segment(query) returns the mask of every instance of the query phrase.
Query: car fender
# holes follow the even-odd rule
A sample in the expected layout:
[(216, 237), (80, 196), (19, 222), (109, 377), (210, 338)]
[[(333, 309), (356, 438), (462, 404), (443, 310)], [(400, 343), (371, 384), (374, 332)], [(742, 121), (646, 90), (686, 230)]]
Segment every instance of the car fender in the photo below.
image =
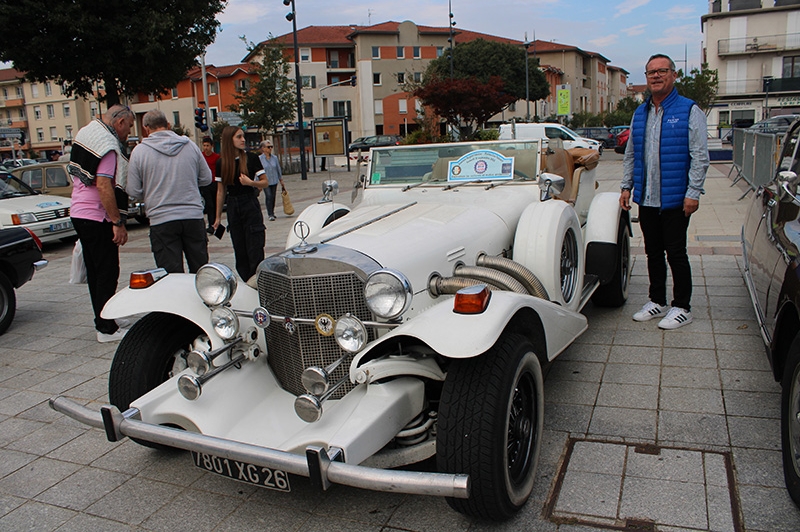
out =
[(619, 203), (619, 194), (615, 192), (606, 192), (595, 195), (589, 209), (585, 231), (586, 251), (586, 273), (590, 275), (596, 275), (602, 283), (607, 283), (613, 278), (617, 252), (617, 242), (620, 219), (623, 218), (631, 234), (630, 216), (627, 211), (622, 210)]
[[(327, 202), (313, 204), (305, 208), (298, 218), (298, 222), (302, 221), (308, 224), (311, 236), (332, 222), (350, 212), (351, 208), (338, 202), (325, 201)], [(294, 231), (289, 231), (286, 241), (285, 249), (289, 249), (295, 246), (301, 242), (301, 238), (296, 235)]]
[[(353, 382), (367, 382), (391, 375), (391, 369), (402, 370), (407, 363), (402, 357), (393, 365), (392, 357), (383, 357), (386, 347), (392, 348), (405, 337), (420, 341), (442, 356), (453, 359), (463, 359), (478, 356), (495, 344), (511, 320), (521, 311), (530, 309), (540, 318), (545, 336), (547, 360), (552, 360), (588, 328), (587, 318), (562, 306), (533, 296), (504, 291), (493, 291), (487, 309), (479, 314), (462, 314), (454, 312), (452, 296), (447, 298), (376, 340), (355, 357), (350, 367), (350, 375)], [(421, 365), (420, 369), (413, 374), (436, 379), (436, 372), (426, 365)]]
[[(549, 200), (528, 205), (519, 220), (514, 238), (513, 259), (527, 268), (536, 275), (546, 289), (550, 299), (571, 310), (579, 310), (581, 303), (581, 290), (583, 285), (584, 259), (584, 249), (580, 224), (574, 209), (569, 203), (558, 200)], [(578, 264), (574, 290), (569, 300), (565, 300), (561, 287), (561, 252), (566, 232), (571, 229), (574, 233), (577, 243)]]
[[(101, 314), (106, 319), (124, 318), (133, 315), (154, 312), (162, 312), (180, 316), (196, 324), (207, 333), (214, 347), (222, 345), (223, 341), (214, 331), (210, 319), (210, 309), (203, 303), (195, 288), (195, 274), (169, 274), (149, 287), (141, 289), (126, 288), (117, 293), (106, 303)], [(241, 322), (243, 314), (250, 315), (259, 304), (257, 291), (246, 284), (240, 281), (231, 302), (231, 308), (239, 314)], [(248, 325), (253, 325), (252, 318), (244, 318)], [(241, 323), (241, 329), (245, 328), (245, 323)]]

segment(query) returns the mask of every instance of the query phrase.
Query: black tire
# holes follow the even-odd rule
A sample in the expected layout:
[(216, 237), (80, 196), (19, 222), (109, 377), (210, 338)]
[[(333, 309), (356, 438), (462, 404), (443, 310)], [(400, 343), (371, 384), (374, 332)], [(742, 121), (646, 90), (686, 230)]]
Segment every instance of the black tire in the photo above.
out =
[[(137, 321), (121, 341), (114, 357), (109, 375), (109, 401), (123, 412), (129, 408), (131, 402), (169, 379), (172, 375), (185, 368), (185, 357), (191, 349), (191, 342), (204, 333), (198, 326), (178, 316), (162, 313), (151, 313)], [(165, 447), (144, 441), (134, 440), (143, 445), (160, 449)]]
[(0, 335), (4, 334), (8, 329), (14, 318), (16, 310), (16, 297), (13, 285), (4, 273), (0, 273)]
[(626, 216), (620, 216), (617, 239), (617, 250), (613, 276), (610, 282), (604, 285), (598, 287), (592, 296), (592, 302), (596, 305), (602, 307), (620, 307), (627, 301), (630, 281), (630, 230)]
[(800, 418), (797, 417), (800, 413), (800, 336), (799, 334), (791, 344), (782, 375), (781, 414), (781, 430), (783, 465), (785, 482), (788, 492), (795, 503), (800, 508)]
[(520, 334), (504, 334), (490, 350), (478, 357), (452, 361), (442, 390), (437, 433), (437, 466), (440, 471), (451, 473), (464, 473), (470, 476), (471, 487), (469, 499), (447, 498), (448, 504), (457, 511), (470, 516), (495, 520), (507, 519), (525, 505), (532, 491), (541, 443), (544, 410), (543, 379), (540, 363), (529, 340)]

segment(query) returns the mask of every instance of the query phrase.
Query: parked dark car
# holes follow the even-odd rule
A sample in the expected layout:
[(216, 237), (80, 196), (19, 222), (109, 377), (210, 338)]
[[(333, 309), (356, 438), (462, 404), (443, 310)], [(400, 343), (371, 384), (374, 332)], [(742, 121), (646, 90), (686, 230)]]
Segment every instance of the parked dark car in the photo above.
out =
[(584, 128), (573, 129), (579, 136), (595, 140), (601, 143), (606, 148), (614, 148), (616, 145), (616, 138), (609, 128), (603, 127), (588, 127)]
[[(798, 114), (790, 114), (786, 115), (779, 115), (762, 120), (753, 124), (745, 129), (756, 132), (773, 134), (781, 137), (785, 135), (792, 123), (800, 117)], [(728, 142), (732, 142), (733, 130), (724, 138)], [(734, 125), (734, 128), (738, 126)]]
[(392, 146), (399, 145), (401, 138), (394, 135), (377, 135), (375, 136), (369, 136), (358, 139), (349, 146), (349, 151), (352, 152), (360, 150), (363, 151), (369, 151), (371, 148), (378, 147)]
[(781, 383), (781, 432), (784, 476), (787, 489), (794, 502), (800, 507), (800, 197), (798, 193), (798, 175), (800, 171), (800, 154), (797, 150), (800, 127), (800, 120), (794, 122), (784, 140), (775, 177), (769, 183), (757, 189), (752, 199), (742, 232), (744, 276), (775, 379)]
[(14, 318), (16, 310), (16, 298), (15, 289), (20, 287), (31, 279), (35, 271), (44, 268), (49, 262), (42, 257), (42, 243), (31, 231), (23, 227), (13, 227), (0, 230), (0, 335), (6, 332)]

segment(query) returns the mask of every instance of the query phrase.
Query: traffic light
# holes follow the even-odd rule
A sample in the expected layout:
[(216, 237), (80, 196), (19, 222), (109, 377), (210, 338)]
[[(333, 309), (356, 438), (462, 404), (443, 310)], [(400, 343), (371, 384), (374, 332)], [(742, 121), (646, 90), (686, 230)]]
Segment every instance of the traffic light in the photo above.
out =
[(350, 82), (351, 86), (356, 86), (357, 84), (357, 78), (355, 75), (350, 78)]
[(206, 111), (203, 107), (199, 107), (195, 109), (195, 124), (197, 128), (204, 132), (208, 130), (208, 126), (206, 123)]

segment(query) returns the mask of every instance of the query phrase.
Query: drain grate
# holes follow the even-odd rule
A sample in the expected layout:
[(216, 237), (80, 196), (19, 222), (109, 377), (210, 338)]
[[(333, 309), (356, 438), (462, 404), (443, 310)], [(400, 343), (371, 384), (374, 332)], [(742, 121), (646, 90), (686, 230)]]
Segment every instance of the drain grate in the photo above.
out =
[(629, 444), (607, 441), (569, 438), (564, 460), (560, 467), (544, 511), (546, 518), (558, 524), (578, 524), (616, 530), (651, 532), (671, 528), (738, 532), (744, 530), (738, 497), (735, 490), (730, 453), (696, 449), (658, 446), (654, 444)]

